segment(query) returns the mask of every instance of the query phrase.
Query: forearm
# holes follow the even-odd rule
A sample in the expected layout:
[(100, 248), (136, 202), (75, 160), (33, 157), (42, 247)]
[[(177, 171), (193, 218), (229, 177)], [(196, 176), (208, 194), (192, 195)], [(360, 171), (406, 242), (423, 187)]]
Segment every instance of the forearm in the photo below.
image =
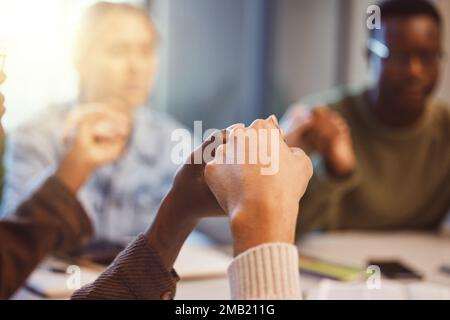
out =
[(75, 149), (68, 152), (63, 159), (55, 173), (56, 177), (66, 185), (68, 189), (72, 191), (73, 193), (77, 193), (81, 187), (87, 180), (91, 174), (96, 168), (83, 159), (77, 154)]
[(9, 298), (19, 287), (23, 285), (26, 279), (34, 269), (48, 254), (63, 250), (75, 248), (86, 242), (92, 234), (92, 226), (87, 216), (73, 194), (55, 178), (50, 178), (30, 199), (22, 204), (11, 217), (0, 222), (0, 240), (3, 245), (0, 249), (0, 298)]
[(198, 223), (194, 220), (185, 219), (182, 210), (178, 208), (173, 193), (169, 192), (162, 204), (152, 225), (145, 234), (141, 235), (127, 247), (95, 282), (74, 293), (71, 299), (141, 299), (145, 300), (166, 299), (172, 299), (175, 294), (175, 288), (178, 277), (173, 269), (173, 265), (186, 239)]
[(357, 165), (352, 173), (348, 176), (341, 178), (331, 175), (328, 171), (325, 164), (321, 159), (315, 162), (313, 177), (306, 192), (300, 203), (299, 215), (300, 217), (297, 229), (297, 240), (306, 233), (315, 229), (331, 228), (335, 226), (339, 223), (339, 211), (341, 200), (348, 194), (358, 187), (361, 182), (360, 174)]
[(155, 249), (151, 247), (145, 235), (141, 234), (123, 251), (100, 277), (93, 283), (82, 288), (74, 293), (71, 299), (78, 300), (118, 299), (127, 300), (131, 299), (146, 300), (173, 299), (175, 293), (178, 277), (174, 271), (168, 271), (162, 262), (159, 253)]
[(185, 241), (198, 224), (197, 220), (189, 218), (189, 214), (183, 214), (183, 210), (177, 207), (178, 204), (172, 192), (170, 191), (162, 203), (154, 222), (145, 234), (148, 242), (160, 255), (162, 261), (167, 270), (171, 270), (176, 259)]
[(54, 138), (49, 135), (46, 129), (39, 127), (34, 127), (26, 125), (17, 129), (8, 136), (4, 158), (6, 168), (4, 182), (2, 203), (3, 215), (13, 214), (19, 206), (41, 187), (46, 180), (54, 174), (57, 161)]
[(262, 199), (256, 204), (247, 206), (245, 205), (240, 207), (235, 212), (231, 213), (231, 229), (233, 237), (234, 254), (237, 256), (246, 251), (257, 246), (269, 243), (280, 243), (293, 244), (295, 240), (296, 212), (298, 212), (298, 202), (289, 204), (284, 201), (277, 201), (277, 203), (267, 204)]

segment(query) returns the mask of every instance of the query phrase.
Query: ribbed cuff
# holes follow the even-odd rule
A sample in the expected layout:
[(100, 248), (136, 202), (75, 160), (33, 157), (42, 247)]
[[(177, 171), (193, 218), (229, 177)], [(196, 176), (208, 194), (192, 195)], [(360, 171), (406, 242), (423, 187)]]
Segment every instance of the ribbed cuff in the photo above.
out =
[(149, 245), (145, 236), (141, 233), (115, 260), (113, 264), (120, 277), (121, 282), (134, 294), (136, 299), (147, 300), (156, 300), (161, 299), (164, 294), (170, 292), (172, 299), (175, 296), (176, 284), (179, 278), (174, 270), (170, 271), (166, 270), (162, 263), (159, 254)]
[(162, 263), (158, 253), (149, 245), (144, 235), (140, 234), (115, 260), (100, 276), (95, 282), (84, 287), (74, 293), (71, 299), (76, 300), (97, 300), (102, 299), (126, 300), (130, 299), (143, 300), (158, 300), (162, 299), (167, 300), (174, 298), (176, 290), (176, 284), (179, 278), (175, 271), (167, 271)]
[(248, 250), (235, 258), (228, 270), (231, 293), (232, 300), (295, 300), (302, 299), (300, 284), (298, 251), (295, 245), (283, 243), (271, 243), (264, 244)]

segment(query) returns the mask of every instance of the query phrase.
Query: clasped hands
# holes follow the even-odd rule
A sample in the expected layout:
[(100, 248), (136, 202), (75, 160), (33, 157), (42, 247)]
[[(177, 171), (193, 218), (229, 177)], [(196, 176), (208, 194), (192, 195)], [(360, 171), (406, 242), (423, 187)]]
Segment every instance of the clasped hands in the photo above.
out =
[[(254, 121), (248, 128), (241, 124), (236, 124), (214, 134), (195, 150), (177, 172), (170, 190), (163, 200), (153, 223), (145, 233), (150, 245), (159, 253), (166, 268), (171, 269), (185, 240), (203, 217), (228, 217), (233, 237), (234, 254), (237, 255), (260, 244), (277, 242), (290, 243), (294, 242), (300, 200), (304, 193), (312, 175), (312, 164), (307, 155), (299, 148), (289, 148), (276, 118), (272, 116), (267, 119)], [(75, 193), (94, 170), (98, 167), (118, 159), (126, 148), (132, 126), (131, 116), (110, 102), (80, 107), (69, 118), (64, 137), (68, 148), (55, 175)], [(269, 175), (260, 174), (264, 165), (257, 156), (257, 161), (233, 161), (232, 157), (241, 156), (243, 160), (248, 160), (251, 152), (260, 153), (261, 149), (276, 152), (277, 171)], [(253, 131), (255, 140), (251, 143), (235, 143), (240, 136), (251, 136), (249, 131)], [(209, 160), (204, 158), (205, 149), (212, 150)], [(268, 131), (269, 140), (258, 133)]]

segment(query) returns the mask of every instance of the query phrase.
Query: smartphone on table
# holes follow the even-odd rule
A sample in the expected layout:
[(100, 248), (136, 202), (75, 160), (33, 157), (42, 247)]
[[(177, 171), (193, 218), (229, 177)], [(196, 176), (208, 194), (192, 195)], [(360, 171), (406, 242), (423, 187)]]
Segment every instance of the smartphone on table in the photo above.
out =
[(390, 279), (403, 280), (421, 280), (423, 276), (418, 272), (399, 261), (395, 260), (370, 260), (368, 265), (374, 265), (379, 267), (382, 274), (386, 277)]

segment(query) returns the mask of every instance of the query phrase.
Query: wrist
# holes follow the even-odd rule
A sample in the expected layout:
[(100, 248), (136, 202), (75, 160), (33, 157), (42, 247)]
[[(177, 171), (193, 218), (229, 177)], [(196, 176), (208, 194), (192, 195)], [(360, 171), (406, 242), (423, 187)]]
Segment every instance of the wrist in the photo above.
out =
[(91, 174), (96, 168), (95, 166), (87, 162), (82, 160), (72, 149), (64, 157), (60, 163), (55, 175), (58, 179), (68, 187), (72, 192), (77, 193), (80, 187), (84, 184)]
[(331, 142), (327, 148), (325, 154), (325, 163), (327, 171), (331, 174), (339, 178), (344, 178), (350, 175), (354, 170), (356, 165), (356, 161), (354, 153), (350, 143), (345, 143), (340, 140)]
[(303, 143), (301, 137), (300, 138), (298, 134), (289, 133), (291, 134), (287, 134), (285, 137), (286, 144), (290, 147), (301, 147)]
[(173, 228), (179, 229), (180, 230), (186, 228), (191, 230), (191, 226), (195, 226), (199, 223), (199, 218), (191, 212), (193, 210), (189, 207), (189, 203), (184, 202), (181, 195), (173, 188), (171, 188), (163, 200), (160, 207), (158, 211), (158, 215), (166, 221), (170, 221)]
[(344, 178), (349, 176), (353, 173), (355, 166), (353, 163), (344, 164), (340, 163), (336, 163), (339, 162), (334, 159), (335, 158), (326, 157), (325, 162), (325, 167), (328, 173), (335, 177), (340, 178)]
[(167, 270), (171, 270), (176, 259), (186, 239), (198, 224), (198, 220), (190, 218), (183, 214), (183, 211), (177, 207), (176, 199), (170, 191), (163, 201), (154, 221), (147, 231), (146, 235), (149, 245), (157, 251), (161, 258), (163, 263)]
[(231, 216), (231, 229), (233, 237), (234, 252), (236, 256), (256, 246), (267, 243), (286, 243), (293, 244), (295, 241), (295, 232), (298, 213), (298, 204), (290, 206), (268, 206), (266, 205), (254, 207), (243, 207), (234, 212)]

